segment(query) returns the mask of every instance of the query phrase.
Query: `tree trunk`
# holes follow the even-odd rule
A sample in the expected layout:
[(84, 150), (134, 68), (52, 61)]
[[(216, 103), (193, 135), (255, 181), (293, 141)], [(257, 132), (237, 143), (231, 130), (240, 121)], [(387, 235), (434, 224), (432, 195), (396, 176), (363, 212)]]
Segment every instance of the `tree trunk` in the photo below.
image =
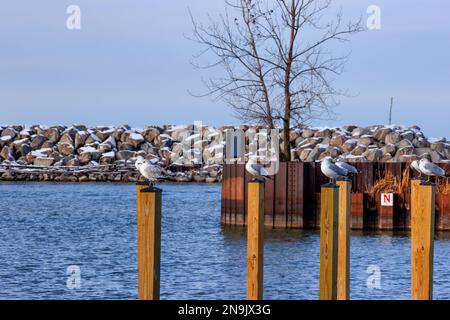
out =
[(288, 119), (283, 121), (283, 140), (284, 144), (283, 153), (283, 158), (282, 160), (286, 161), (290, 161), (291, 155), (290, 156), (291, 151), (290, 142), (290, 124), (289, 117)]

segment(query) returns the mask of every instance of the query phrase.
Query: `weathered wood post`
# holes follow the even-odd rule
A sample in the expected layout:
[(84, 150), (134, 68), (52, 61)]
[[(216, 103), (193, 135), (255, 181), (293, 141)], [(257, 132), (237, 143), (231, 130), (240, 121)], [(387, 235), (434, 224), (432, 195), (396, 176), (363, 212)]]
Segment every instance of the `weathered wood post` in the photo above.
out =
[(261, 300), (263, 297), (263, 270), (264, 224), (264, 182), (256, 181), (252, 181), (248, 183), (248, 215), (247, 238), (247, 300)]
[(320, 300), (336, 300), (337, 296), (337, 270), (338, 248), (338, 197), (339, 187), (334, 184), (326, 184), (321, 186), (321, 205), (320, 228)]
[(415, 188), (412, 188), (411, 201), (411, 299), (416, 300), (431, 300), (433, 291), (433, 266), (434, 244), (435, 214), (435, 183), (423, 182)]
[(137, 244), (138, 248), (137, 252), (138, 266), (138, 298), (141, 300), (159, 300), (160, 294), (160, 261), (161, 239), (161, 190), (156, 188), (148, 189), (148, 183), (137, 182), (136, 186), (137, 204)]
[(337, 273), (338, 271), (337, 280), (337, 300), (348, 300), (350, 297), (350, 223), (351, 201), (351, 180), (347, 178), (336, 181), (339, 188), (339, 201), (338, 224), (338, 262)]

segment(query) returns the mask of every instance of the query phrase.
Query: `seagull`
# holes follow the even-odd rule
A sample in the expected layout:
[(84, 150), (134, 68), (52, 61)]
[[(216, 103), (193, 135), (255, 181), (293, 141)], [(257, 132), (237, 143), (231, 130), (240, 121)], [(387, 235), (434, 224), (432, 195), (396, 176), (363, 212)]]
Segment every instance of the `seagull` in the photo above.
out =
[(256, 177), (260, 176), (264, 179), (272, 179), (269, 175), (266, 169), (255, 161), (256, 156), (249, 156), (249, 160), (246, 164), (245, 167), (247, 171), (248, 172), (253, 176), (253, 180), (251, 181), (259, 181)]
[(330, 182), (332, 183), (334, 179), (345, 177), (349, 174), (347, 170), (340, 167), (333, 162), (332, 158), (328, 156), (323, 159), (321, 163), (321, 170), (324, 175), (331, 179)]
[(149, 180), (149, 188), (153, 188), (154, 185), (161, 176), (163, 171), (161, 167), (156, 165), (156, 164), (158, 160), (157, 159), (153, 159), (149, 161), (145, 160), (142, 156), (138, 156), (136, 162), (135, 161), (135, 166), (142, 176)]
[(421, 178), (422, 174), (421, 169), (420, 171), (419, 161), (417, 160), (415, 160), (411, 162), (410, 167), (411, 168), (419, 173), (419, 177)]
[(340, 158), (339, 157), (335, 163), (335, 164), (342, 169), (343, 169), (347, 171), (347, 174), (356, 174), (360, 173), (355, 167), (341, 160), (343, 159)]
[(420, 172), (428, 176), (428, 181), (430, 181), (430, 176), (435, 176), (440, 177), (445, 176), (446, 172), (441, 168), (426, 158), (424, 158), (420, 160), (419, 165)]

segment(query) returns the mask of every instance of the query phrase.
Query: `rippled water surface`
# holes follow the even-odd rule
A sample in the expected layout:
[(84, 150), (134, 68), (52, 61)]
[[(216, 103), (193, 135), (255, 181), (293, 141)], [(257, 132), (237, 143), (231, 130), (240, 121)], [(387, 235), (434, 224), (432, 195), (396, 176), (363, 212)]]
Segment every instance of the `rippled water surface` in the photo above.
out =
[[(72, 184), (0, 183), (0, 299), (137, 299), (135, 199), (134, 184)], [(246, 273), (246, 236), (243, 228), (225, 228), (220, 226), (220, 185), (168, 184), (163, 186), (163, 215), (161, 269), (161, 299), (245, 299)], [(409, 235), (405, 233), (353, 233), (351, 240), (351, 299), (408, 299), (410, 284), (410, 258)], [(317, 231), (287, 230), (270, 230), (266, 233), (264, 271), (265, 299), (318, 299), (319, 237)], [(437, 234), (435, 244), (434, 298), (439, 299), (450, 299), (450, 243), (448, 234)], [(77, 265), (81, 272), (80, 288), (67, 288), (67, 266)], [(368, 287), (367, 282), (371, 283), (371, 271), (380, 269), (380, 285), (379, 289)]]

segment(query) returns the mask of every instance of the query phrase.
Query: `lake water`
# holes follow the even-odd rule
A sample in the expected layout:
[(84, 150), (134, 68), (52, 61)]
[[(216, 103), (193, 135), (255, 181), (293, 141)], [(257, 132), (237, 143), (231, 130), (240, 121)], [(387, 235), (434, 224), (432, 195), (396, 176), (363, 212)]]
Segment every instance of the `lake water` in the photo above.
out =
[[(134, 184), (62, 184), (40, 183), (0, 183), (0, 299), (137, 299), (135, 193)], [(246, 234), (242, 228), (221, 227), (220, 222), (220, 185), (192, 184), (164, 184), (163, 191), (162, 253), (161, 258), (161, 299), (246, 299)], [(410, 294), (410, 243), (408, 233), (365, 233), (352, 233), (351, 244), (351, 299), (408, 299)], [(270, 230), (266, 233), (264, 271), (264, 298), (269, 299), (318, 299), (319, 273), (319, 235), (317, 231), (288, 230)], [(435, 248), (434, 299), (450, 299), (450, 234), (441, 233), (436, 235)], [(67, 273), (69, 265), (80, 271), (80, 283), (69, 281), (75, 276)]]

